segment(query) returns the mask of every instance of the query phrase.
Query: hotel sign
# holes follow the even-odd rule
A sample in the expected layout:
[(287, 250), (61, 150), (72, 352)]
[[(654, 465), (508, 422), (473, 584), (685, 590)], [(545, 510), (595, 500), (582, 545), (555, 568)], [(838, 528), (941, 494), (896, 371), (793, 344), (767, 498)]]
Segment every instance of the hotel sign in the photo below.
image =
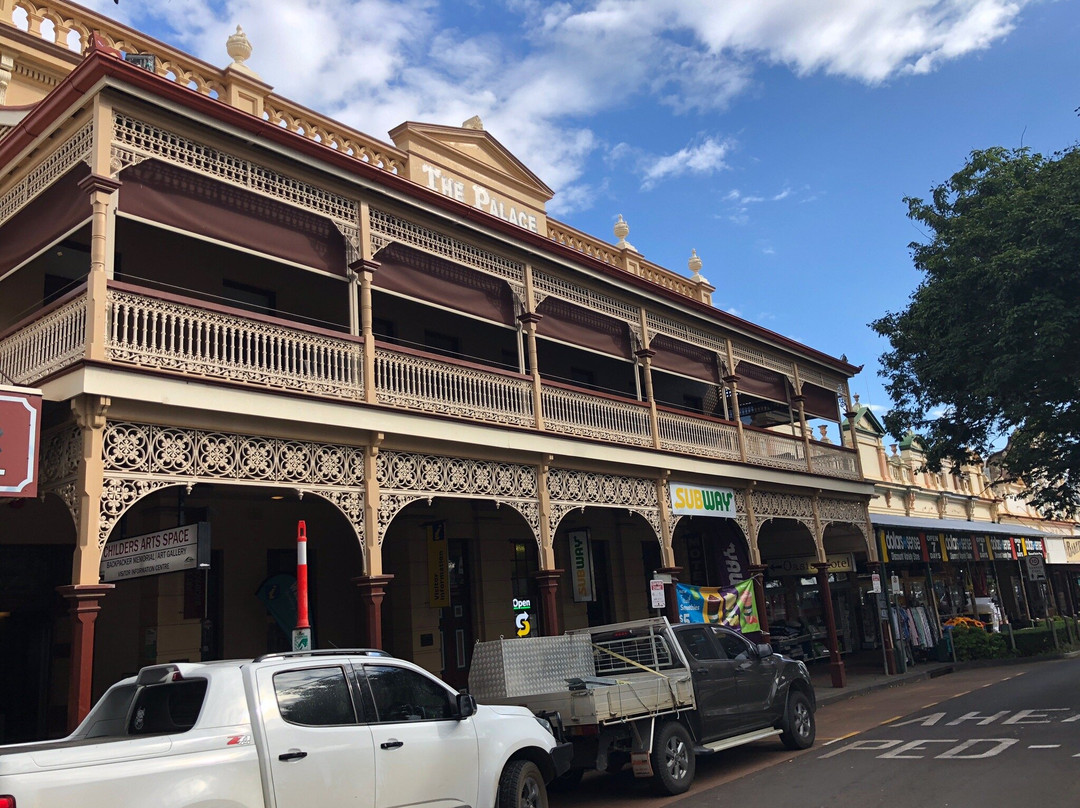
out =
[(474, 182), (464, 181), (453, 176), (441, 168), (423, 162), (420, 168), (426, 179), (426, 187), (439, 193), (521, 227), (534, 233), (538, 232), (538, 218), (536, 213), (523, 207), (520, 203), (501, 198), (484, 186)]
[(15, 387), (0, 387), (0, 497), (37, 497), (41, 409), (41, 391)]
[[(768, 561), (768, 572), (770, 576), (786, 576), (799, 575), (805, 577), (817, 576), (817, 570), (813, 565), (818, 562), (817, 557), (813, 556), (800, 557), (779, 558)], [(841, 554), (827, 554), (826, 559), (829, 565), (827, 572), (831, 574), (856, 572), (854, 557), (850, 552)]]
[(210, 525), (206, 522), (200, 522), (142, 535), (110, 541), (105, 546), (99, 570), (101, 582), (105, 583), (210, 566)]

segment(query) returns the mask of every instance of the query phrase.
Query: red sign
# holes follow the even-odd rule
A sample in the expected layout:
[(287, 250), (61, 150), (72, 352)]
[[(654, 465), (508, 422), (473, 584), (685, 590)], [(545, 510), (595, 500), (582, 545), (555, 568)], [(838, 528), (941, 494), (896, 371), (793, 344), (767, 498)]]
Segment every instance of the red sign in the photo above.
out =
[(37, 497), (38, 471), (38, 455), (40, 443), (41, 393), (23, 388), (0, 387), (0, 497)]

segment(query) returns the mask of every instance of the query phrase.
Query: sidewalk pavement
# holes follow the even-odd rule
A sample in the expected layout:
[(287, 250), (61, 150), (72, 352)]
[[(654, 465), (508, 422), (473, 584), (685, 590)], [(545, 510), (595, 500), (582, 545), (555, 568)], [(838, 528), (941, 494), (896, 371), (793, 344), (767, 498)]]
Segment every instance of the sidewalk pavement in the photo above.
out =
[(819, 707), (825, 705), (881, 689), (893, 687), (952, 673), (958, 666), (954, 663), (925, 662), (912, 666), (903, 674), (888, 675), (884, 673), (884, 664), (880, 661), (876, 668), (866, 664), (854, 664), (846, 668), (846, 686), (842, 688), (833, 688), (828, 665), (811, 665), (810, 669)]

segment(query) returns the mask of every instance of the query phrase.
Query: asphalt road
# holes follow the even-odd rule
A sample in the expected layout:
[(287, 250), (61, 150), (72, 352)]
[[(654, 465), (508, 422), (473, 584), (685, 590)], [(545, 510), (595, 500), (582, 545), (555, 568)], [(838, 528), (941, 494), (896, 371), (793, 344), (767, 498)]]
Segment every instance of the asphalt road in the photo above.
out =
[(589, 774), (574, 792), (551, 794), (552, 808), (606, 808), (617, 804), (626, 808), (763, 806), (853, 808), (937, 808), (948, 805), (963, 808), (1053, 808), (1080, 805), (1080, 658), (966, 671), (859, 696), (825, 706), (818, 711), (818, 744), (805, 752), (790, 753), (771, 740), (699, 759), (695, 785), (686, 796), (662, 798), (651, 796), (649, 781), (635, 780), (627, 770), (617, 775)]

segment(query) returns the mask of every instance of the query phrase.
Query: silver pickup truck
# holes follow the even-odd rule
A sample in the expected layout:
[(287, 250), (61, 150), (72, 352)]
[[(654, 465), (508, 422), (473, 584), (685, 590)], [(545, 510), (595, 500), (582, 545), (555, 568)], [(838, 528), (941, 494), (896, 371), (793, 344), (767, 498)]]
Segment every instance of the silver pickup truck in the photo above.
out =
[(560, 733), (574, 745), (572, 768), (562, 779), (563, 784), (573, 783), (587, 768), (614, 772), (631, 763), (636, 776), (653, 778), (660, 793), (677, 794), (687, 791), (694, 777), (696, 756), (775, 736), (789, 749), (804, 749), (814, 744), (816, 696), (805, 664), (776, 654), (768, 644), (754, 644), (732, 629), (709, 624), (670, 624), (663, 617), (570, 631), (561, 636), (503, 640), (477, 644), (468, 680), (471, 694), (484, 701), (525, 706), (538, 715), (560, 716)]

